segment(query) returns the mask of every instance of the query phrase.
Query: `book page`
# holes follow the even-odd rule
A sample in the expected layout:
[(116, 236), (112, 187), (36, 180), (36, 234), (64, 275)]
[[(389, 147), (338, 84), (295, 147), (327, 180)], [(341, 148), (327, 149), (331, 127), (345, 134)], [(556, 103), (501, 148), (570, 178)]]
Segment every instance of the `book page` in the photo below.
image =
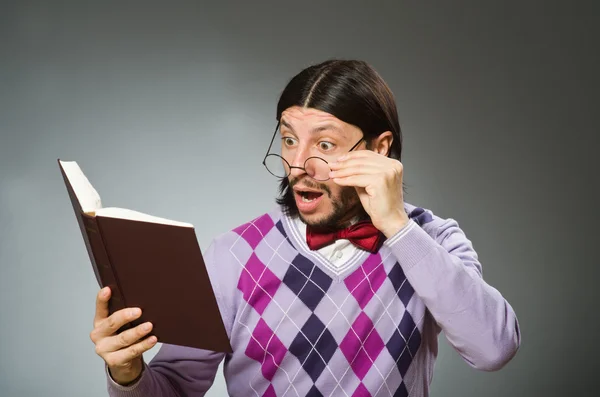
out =
[(60, 163), (72, 187), (77, 199), (78, 200), (83, 212), (88, 213), (96, 211), (102, 207), (100, 196), (84, 174), (76, 161), (62, 161), (61, 159)]
[(125, 219), (137, 221), (147, 222), (161, 224), (193, 228), (192, 224), (158, 217), (127, 209), (112, 207), (102, 208), (95, 211), (95, 215), (105, 217)]

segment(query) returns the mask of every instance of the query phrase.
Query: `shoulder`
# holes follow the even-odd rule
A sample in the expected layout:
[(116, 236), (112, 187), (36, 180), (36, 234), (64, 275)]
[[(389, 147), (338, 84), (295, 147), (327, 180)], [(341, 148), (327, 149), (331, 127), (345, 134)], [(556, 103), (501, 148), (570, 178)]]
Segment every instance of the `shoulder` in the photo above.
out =
[(450, 253), (458, 256), (466, 264), (473, 266), (481, 275), (481, 266), (478, 259), (478, 254), (474, 249), (472, 241), (468, 238), (455, 219), (442, 217), (435, 214), (429, 209), (424, 208), (405, 203), (405, 210), (412, 221), (413, 221), (437, 243)]
[(409, 203), (405, 203), (404, 206), (409, 218), (413, 221), (432, 237), (438, 241), (444, 237), (444, 233), (449, 229), (459, 229), (458, 223), (455, 219), (448, 217), (443, 217), (435, 213), (430, 209), (414, 205)]
[(279, 209), (275, 209), (267, 213), (264, 213), (236, 227), (229, 231), (220, 234), (213, 238), (210, 249), (221, 258), (231, 257), (233, 259), (247, 259), (265, 239), (281, 238), (285, 233), (281, 223), (283, 215)]

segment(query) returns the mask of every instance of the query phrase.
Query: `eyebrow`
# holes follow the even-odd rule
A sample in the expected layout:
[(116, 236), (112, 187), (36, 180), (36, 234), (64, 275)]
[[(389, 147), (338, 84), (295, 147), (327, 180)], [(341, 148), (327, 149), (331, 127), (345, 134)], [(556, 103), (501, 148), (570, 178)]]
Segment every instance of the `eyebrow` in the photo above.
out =
[(293, 131), (294, 130), (292, 126), (286, 122), (283, 118), (281, 118), (280, 123), (283, 126)]
[[(321, 132), (327, 130), (333, 130), (345, 135), (344, 131), (336, 125), (331, 123), (329, 123), (316, 127), (311, 130), (312, 133), (316, 133)], [(282, 118), (280, 121), (281, 125), (293, 131), (294, 131), (294, 128)]]

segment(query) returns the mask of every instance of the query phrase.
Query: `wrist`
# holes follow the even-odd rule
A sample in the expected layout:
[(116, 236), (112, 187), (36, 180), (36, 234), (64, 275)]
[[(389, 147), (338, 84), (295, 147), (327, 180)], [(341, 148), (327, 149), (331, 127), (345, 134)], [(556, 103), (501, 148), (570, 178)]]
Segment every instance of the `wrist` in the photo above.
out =
[(401, 211), (398, 215), (392, 218), (388, 218), (385, 223), (379, 230), (384, 234), (386, 238), (390, 238), (396, 234), (407, 225), (410, 220), (405, 212)]
[(127, 387), (137, 382), (141, 378), (143, 371), (143, 362), (140, 357), (140, 360), (135, 360), (132, 365), (127, 368), (121, 368), (111, 367), (107, 366), (108, 373), (113, 381), (121, 386)]

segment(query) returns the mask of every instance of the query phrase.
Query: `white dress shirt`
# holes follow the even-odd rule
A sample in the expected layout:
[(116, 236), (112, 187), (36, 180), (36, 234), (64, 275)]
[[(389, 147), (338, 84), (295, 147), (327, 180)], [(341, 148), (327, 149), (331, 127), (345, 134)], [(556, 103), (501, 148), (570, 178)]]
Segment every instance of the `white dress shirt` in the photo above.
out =
[[(340, 267), (355, 253), (358, 248), (347, 239), (339, 239), (333, 243), (322, 248), (317, 251), (324, 256), (336, 267)], [(306, 235), (306, 225), (299, 217), (295, 217), (294, 221), (300, 232), (305, 237)]]

